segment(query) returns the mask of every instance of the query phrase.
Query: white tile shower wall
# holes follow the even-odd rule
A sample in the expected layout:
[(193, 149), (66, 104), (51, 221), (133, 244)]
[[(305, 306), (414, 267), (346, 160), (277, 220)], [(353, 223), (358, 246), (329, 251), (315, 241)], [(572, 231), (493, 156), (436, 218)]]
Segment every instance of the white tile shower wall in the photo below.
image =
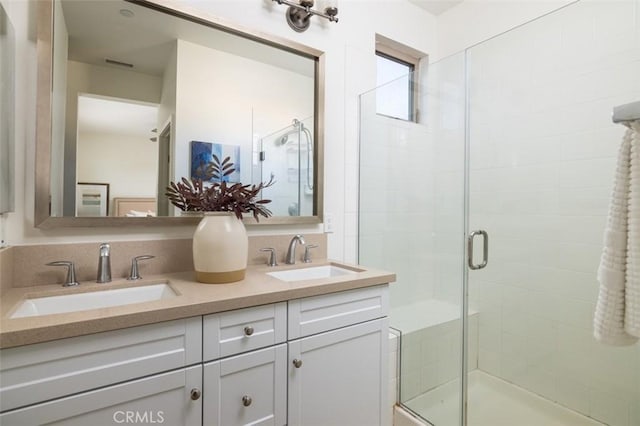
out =
[[(461, 352), (460, 347), (461, 330), (460, 319), (455, 319), (401, 334), (401, 354), (400, 375), (401, 397), (404, 402), (460, 377)], [(478, 314), (471, 314), (469, 318), (469, 346), (468, 367), (469, 371), (476, 369), (478, 365)]]
[(361, 96), (361, 143), (360, 254), (360, 261), (387, 268), (396, 272), (398, 279), (392, 289), (392, 306), (399, 306), (434, 297), (456, 304), (460, 303), (461, 267), (461, 232), (463, 228), (463, 201), (462, 168), (464, 163), (464, 56), (458, 55), (429, 66), (425, 83), (419, 87), (424, 97), (421, 124), (405, 122), (375, 115), (375, 91)]
[(461, 304), (463, 242), (464, 224), (464, 180), (465, 106), (465, 58), (463, 54), (457, 54), (430, 66), (429, 74), (429, 106), (428, 125), (433, 128), (435, 143), (432, 153), (434, 168), (431, 172), (434, 176), (434, 194), (435, 212), (434, 217), (436, 265), (435, 271), (434, 294), (435, 298), (457, 305)]
[(433, 174), (428, 172), (433, 168), (433, 139), (428, 128), (421, 124), (412, 123), (377, 115), (375, 111), (375, 92), (369, 92), (361, 97), (361, 135), (360, 189), (359, 262), (394, 271), (398, 279), (391, 289), (391, 306), (405, 305), (414, 301), (432, 297), (435, 267), (434, 256), (434, 219)]
[(598, 286), (596, 276), (617, 151), (624, 128), (609, 122), (612, 106), (640, 99), (640, 4), (639, 0), (598, 2), (583, 1), (469, 50), (471, 102), (470, 119), (471, 162), (470, 227), (487, 229), (491, 239), (490, 265), (484, 270), (470, 273), (470, 295), (473, 307), (479, 311), (479, 368), (608, 424), (624, 426), (640, 425), (640, 346), (618, 348), (601, 345), (592, 338), (592, 321)]

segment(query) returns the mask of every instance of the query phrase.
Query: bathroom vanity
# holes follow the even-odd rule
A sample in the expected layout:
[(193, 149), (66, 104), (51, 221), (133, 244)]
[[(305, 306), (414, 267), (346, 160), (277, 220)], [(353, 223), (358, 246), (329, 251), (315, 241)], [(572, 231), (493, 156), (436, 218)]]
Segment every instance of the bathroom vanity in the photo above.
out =
[[(137, 423), (200, 425), (272, 424), (277, 425), (384, 424), (386, 417), (388, 351), (387, 344), (388, 283), (396, 279), (392, 274), (358, 267), (353, 274), (285, 281), (266, 274), (274, 268), (250, 267), (246, 280), (235, 284), (210, 286), (189, 281), (190, 273), (170, 274), (162, 279), (180, 296), (163, 300), (77, 312), (9, 319), (13, 310), (5, 307), (35, 293), (15, 289), (3, 301), (0, 360), (0, 422), (4, 424), (38, 424), (47, 423), (71, 425)], [(144, 280), (143, 285), (159, 280)]]

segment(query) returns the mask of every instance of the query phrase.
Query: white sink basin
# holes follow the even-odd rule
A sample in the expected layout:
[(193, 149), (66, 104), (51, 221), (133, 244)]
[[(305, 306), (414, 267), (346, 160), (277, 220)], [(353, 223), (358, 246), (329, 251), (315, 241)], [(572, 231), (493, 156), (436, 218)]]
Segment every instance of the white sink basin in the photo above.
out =
[(10, 318), (16, 318), (38, 316), (51, 314), (64, 313), (133, 304), (177, 297), (177, 295), (169, 285), (164, 283), (98, 291), (28, 299), (24, 300)]
[(358, 271), (344, 268), (334, 265), (326, 265), (322, 266), (312, 267), (270, 272), (266, 274), (283, 281), (296, 281), (327, 278), (352, 274), (356, 274)]

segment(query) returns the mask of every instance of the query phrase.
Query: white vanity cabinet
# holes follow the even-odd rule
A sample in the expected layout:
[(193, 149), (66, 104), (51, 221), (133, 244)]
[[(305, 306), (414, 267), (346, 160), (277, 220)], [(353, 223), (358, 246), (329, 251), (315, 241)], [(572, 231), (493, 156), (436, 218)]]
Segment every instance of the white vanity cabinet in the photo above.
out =
[(139, 423), (151, 424), (232, 426), (239, 425), (334, 425), (367, 426), (382, 425), (386, 409), (387, 381), (387, 332), (388, 288), (387, 284), (316, 296), (202, 316), (0, 350), (0, 425), (97, 425)]
[(203, 353), (204, 367), (203, 378), (204, 404), (203, 415), (204, 425), (226, 426), (239, 425), (287, 425), (286, 400), (287, 390), (286, 373), (287, 351), (287, 302), (260, 306), (203, 316)]
[(134, 379), (188, 366), (202, 362), (202, 320), (197, 317), (142, 326), (0, 350), (0, 407), (2, 412), (37, 403)]
[(49, 424), (72, 425), (101, 425), (125, 423), (130, 419), (160, 423), (194, 425), (201, 425), (201, 397), (196, 398), (202, 389), (202, 320), (197, 317), (118, 330), (7, 349), (0, 350), (0, 398), (2, 409), (0, 425), (34, 425)]
[(181, 369), (70, 396), (4, 413), (0, 415), (0, 424), (10, 426), (26, 425), (95, 426), (123, 424), (159, 424), (193, 426), (200, 426), (202, 422), (202, 399), (201, 395), (202, 367), (199, 365)]
[(203, 413), (204, 425), (286, 425), (287, 421), (286, 403), (287, 385), (286, 369), (287, 357), (287, 344), (275, 346), (204, 364), (204, 409)]
[[(291, 301), (289, 306), (288, 421), (289, 426), (335, 425), (366, 426), (381, 425), (385, 423), (388, 374), (388, 322), (386, 317), (388, 309), (387, 285), (319, 296)], [(300, 337), (292, 340), (291, 336)]]

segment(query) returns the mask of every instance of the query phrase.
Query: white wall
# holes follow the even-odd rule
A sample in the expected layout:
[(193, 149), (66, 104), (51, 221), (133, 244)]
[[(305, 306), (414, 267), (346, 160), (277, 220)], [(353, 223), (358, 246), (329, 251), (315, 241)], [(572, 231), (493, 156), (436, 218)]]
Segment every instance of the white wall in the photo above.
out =
[[(358, 94), (375, 87), (375, 66), (374, 45), (376, 32), (428, 53), (436, 50), (435, 17), (403, 0), (394, 0), (367, 2), (365, 18), (363, 14), (363, 2), (356, 0), (344, 0), (340, 2), (340, 22), (335, 24), (314, 17), (310, 29), (302, 34), (295, 33), (287, 26), (284, 15), (286, 8), (268, 0), (259, 1), (249, 0), (221, 0), (205, 2), (192, 0), (180, 3), (190, 5), (195, 9), (259, 31), (269, 33), (326, 51), (325, 108), (325, 211), (334, 214), (335, 233), (329, 236), (329, 254), (331, 258), (355, 260), (357, 224), (357, 194), (352, 174), (357, 174)], [(19, 100), (17, 122), (24, 124), (17, 134), (16, 170), (24, 170), (24, 175), (17, 179), (16, 194), (16, 213), (10, 215), (7, 222), (7, 239), (12, 244), (51, 242), (89, 241), (186, 237), (192, 235), (193, 229), (186, 227), (119, 229), (68, 229), (43, 231), (33, 227), (33, 164), (35, 141), (35, 52), (34, 19), (35, 2), (9, 1), (8, 12), (14, 23), (18, 45), (18, 60), (16, 96)], [(318, 232), (320, 228), (313, 226), (291, 227), (250, 228), (249, 233)]]
[(175, 115), (176, 109), (176, 94), (177, 62), (177, 42), (176, 42), (169, 57), (165, 66), (162, 78), (162, 86), (161, 97), (158, 109), (158, 132), (162, 131), (163, 127), (171, 117)]
[[(113, 199), (119, 197), (142, 197), (155, 198), (157, 189), (158, 148), (157, 143), (152, 142), (147, 138), (128, 135), (97, 133), (79, 133), (78, 138), (79, 142), (77, 152), (77, 182), (99, 183), (107, 181), (110, 185), (109, 190), (110, 216), (115, 214)], [(121, 155), (124, 151), (127, 155)]]
[(23, 241), (24, 222), (29, 220), (23, 216), (28, 211), (33, 223), (33, 177), (35, 154), (35, 101), (36, 55), (35, 46), (36, 34), (34, 25), (29, 25), (35, 18), (35, 9), (26, 3), (15, 1), (1, 1), (14, 27), (16, 39), (15, 88), (15, 144), (15, 212), (8, 214), (3, 223), (4, 235), (4, 240), (12, 245)]
[(313, 99), (307, 95), (314, 90), (312, 78), (246, 58), (181, 40), (178, 40), (177, 52), (178, 60), (177, 74), (175, 175), (177, 179), (190, 176), (190, 141), (201, 141), (240, 146), (241, 154), (241, 182), (250, 182), (253, 144), (253, 135), (258, 131), (253, 129), (253, 123), (257, 120), (271, 124), (272, 128), (261, 131), (271, 133), (289, 124), (294, 117), (305, 117), (313, 115)]
[[(78, 96), (83, 93), (158, 104), (161, 100), (162, 86), (162, 79), (156, 76), (104, 66), (100, 66), (69, 60), (67, 65), (66, 122), (65, 128), (64, 173), (64, 216), (73, 216), (75, 212), (75, 200), (76, 184), (79, 180), (76, 175), (76, 168), (68, 165), (77, 165), (77, 144)], [(53, 211), (59, 215), (59, 211)]]
[(464, 2), (452, 8), (437, 17), (437, 27), (438, 43), (436, 55), (432, 56), (432, 60), (436, 61), (461, 51), (476, 44), (551, 12), (577, 0), (465, 0)]

